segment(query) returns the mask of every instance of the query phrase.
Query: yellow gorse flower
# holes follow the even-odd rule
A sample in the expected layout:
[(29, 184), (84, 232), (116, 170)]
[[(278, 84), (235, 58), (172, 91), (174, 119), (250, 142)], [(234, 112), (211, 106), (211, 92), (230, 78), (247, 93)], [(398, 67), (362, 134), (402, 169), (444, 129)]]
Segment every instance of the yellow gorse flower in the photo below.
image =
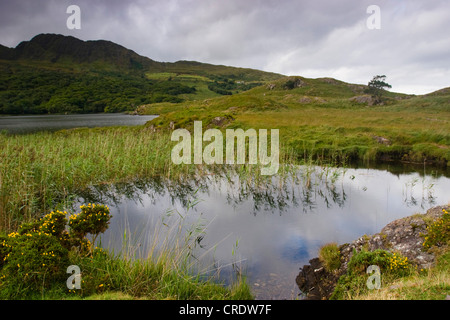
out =
[(400, 254), (394, 253), (392, 257), (389, 258), (389, 269), (392, 270), (406, 269), (408, 266), (408, 258), (406, 257), (401, 256)]

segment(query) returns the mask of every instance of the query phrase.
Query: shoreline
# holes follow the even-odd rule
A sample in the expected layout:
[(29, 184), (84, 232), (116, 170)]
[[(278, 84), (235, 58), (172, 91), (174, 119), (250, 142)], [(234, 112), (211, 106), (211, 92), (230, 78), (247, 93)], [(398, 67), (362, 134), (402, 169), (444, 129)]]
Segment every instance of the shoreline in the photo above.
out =
[(436, 262), (436, 255), (435, 251), (423, 251), (423, 244), (424, 241), (421, 235), (426, 232), (427, 226), (443, 215), (442, 209), (450, 210), (450, 204), (437, 206), (429, 209), (424, 213), (418, 213), (392, 221), (382, 228), (380, 232), (373, 235), (364, 235), (349, 243), (339, 245), (340, 259), (340, 266), (337, 270), (331, 271), (326, 270), (325, 265), (318, 256), (310, 260), (308, 264), (303, 266), (296, 278), (296, 282), (300, 290), (304, 295), (304, 300), (329, 300), (333, 293), (341, 276), (346, 275), (348, 270), (348, 264), (352, 256), (356, 253), (365, 250), (372, 252), (379, 249), (398, 253), (407, 258), (410, 263), (419, 270), (428, 270), (434, 267)]

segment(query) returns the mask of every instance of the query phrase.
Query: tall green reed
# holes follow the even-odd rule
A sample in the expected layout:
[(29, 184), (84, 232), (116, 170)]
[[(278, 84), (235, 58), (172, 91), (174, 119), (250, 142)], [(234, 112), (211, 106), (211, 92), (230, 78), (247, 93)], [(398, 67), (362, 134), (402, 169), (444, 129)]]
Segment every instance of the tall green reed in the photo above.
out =
[(110, 183), (124, 181), (143, 176), (160, 176), (173, 177), (180, 173), (182, 168), (173, 167), (171, 163), (169, 138), (166, 134), (151, 133), (145, 129), (119, 128), (100, 129), (88, 129), (70, 130), (53, 133), (39, 133), (24, 135), (0, 135), (0, 230), (12, 230), (20, 223), (34, 218), (42, 212), (52, 209), (59, 204), (71, 201), (74, 194), (90, 185)]
[[(154, 132), (149, 128), (112, 127), (110, 128), (74, 129), (51, 133), (45, 132), (23, 135), (14, 135), (0, 134), (0, 230), (7, 231), (14, 230), (20, 223), (34, 219), (40, 215), (59, 206), (66, 207), (79, 192), (93, 185), (119, 183), (141, 178), (169, 179), (175, 181), (182, 179), (194, 179), (200, 176), (211, 175), (230, 177), (230, 172), (237, 172), (243, 182), (264, 184), (271, 180), (271, 176), (261, 176), (260, 165), (175, 165), (171, 158), (171, 151), (174, 144), (170, 138), (171, 131), (160, 131)], [(294, 148), (285, 146), (282, 141), (280, 152), (280, 166), (277, 176), (285, 178), (290, 176), (296, 170), (298, 164), (313, 166), (324, 162), (312, 157), (313, 152), (309, 152), (310, 156), (306, 159), (300, 158)]]

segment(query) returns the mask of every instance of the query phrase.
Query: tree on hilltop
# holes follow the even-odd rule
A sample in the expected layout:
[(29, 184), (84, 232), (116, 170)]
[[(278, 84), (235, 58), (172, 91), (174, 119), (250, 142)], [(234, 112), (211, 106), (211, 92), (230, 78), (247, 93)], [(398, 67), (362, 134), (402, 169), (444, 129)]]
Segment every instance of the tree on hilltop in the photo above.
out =
[(373, 77), (373, 79), (368, 83), (368, 87), (365, 91), (366, 93), (371, 94), (374, 100), (374, 104), (378, 104), (382, 103), (382, 96), (385, 90), (385, 89), (393, 87), (391, 85), (385, 82), (386, 76), (384, 75), (377, 75)]

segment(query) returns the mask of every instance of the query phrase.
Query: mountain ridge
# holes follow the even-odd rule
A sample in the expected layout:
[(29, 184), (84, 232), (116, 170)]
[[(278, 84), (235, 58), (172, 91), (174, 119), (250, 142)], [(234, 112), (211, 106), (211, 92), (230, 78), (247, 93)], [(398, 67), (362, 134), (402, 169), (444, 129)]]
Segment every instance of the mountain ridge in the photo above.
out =
[[(225, 95), (234, 95), (261, 86), (257, 91), (265, 95), (272, 95), (279, 89), (284, 96), (276, 99), (296, 99), (300, 102), (344, 99), (363, 104), (370, 98), (365, 92), (367, 85), (349, 83), (331, 78), (308, 79), (300, 76), (290, 77), (279, 74), (253, 69), (211, 64), (194, 61), (158, 62), (108, 40), (81, 40), (72, 36), (50, 34), (37, 34), (30, 41), (22, 41), (14, 48), (9, 48), (0, 44), (0, 114), (90, 113), (95, 112), (135, 112), (139, 106), (163, 102), (178, 103), (185, 101), (201, 101)], [(446, 87), (426, 95), (436, 97), (435, 101), (445, 102), (450, 92)], [(385, 95), (392, 101), (398, 99), (407, 99), (413, 96), (386, 91)], [(426, 106), (428, 102), (417, 100), (413, 107)], [(277, 88), (277, 90), (264, 92), (264, 88)], [(255, 96), (245, 96), (252, 102)], [(344, 108), (349, 103), (340, 101)], [(415, 97), (426, 97), (424, 94)]]
[[(193, 61), (182, 60), (174, 62), (162, 62), (156, 61), (148, 57), (140, 55), (130, 49), (126, 48), (121, 45), (108, 40), (89, 40), (85, 41), (72, 36), (68, 36), (59, 34), (48, 33), (44, 34), (38, 34), (28, 41), (22, 41), (14, 48), (10, 48), (0, 45), (0, 59), (9, 60), (37, 60), (55, 63), (68, 61), (81, 64), (91, 64), (97, 62), (102, 62), (107, 64), (117, 70), (124, 71), (169, 72), (195, 74), (209, 74), (220, 75), (221, 73), (228, 74), (233, 74), (238, 73), (243, 80), (251, 81), (254, 80), (272, 80), (285, 76), (280, 74), (253, 69), (230, 66), (218, 65)], [(223, 72), (226, 68), (230, 72)], [(205, 68), (209, 72), (204, 72)]]
[(244, 91), (268, 81), (281, 78), (285, 76), (253, 69), (223, 66), (191, 61), (159, 62), (140, 55), (133, 51), (113, 42), (105, 40), (92, 40), (84, 41), (74, 37), (57, 34), (38, 34), (28, 41), (22, 41), (14, 48), (9, 48), (0, 44), (0, 114), (90, 113), (95, 112), (121, 112), (134, 111), (138, 105), (162, 102), (178, 103), (188, 100), (211, 98), (225, 94), (229, 95)]
[[(73, 36), (51, 33), (41, 33), (26, 41), (22, 41), (14, 49), (0, 44), (0, 60), (15, 61), (31, 60), (36, 61), (43, 61), (58, 65), (60, 62), (65, 63), (69, 62), (88, 66), (95, 69), (102, 65), (108, 69), (124, 72), (142, 72), (159, 73), (163, 72), (172, 73), (180, 73), (210, 77), (231, 77), (235, 80), (252, 81), (268, 81), (277, 80), (286, 76), (281, 74), (249, 68), (213, 64), (187, 60), (181, 60), (173, 62), (161, 62), (139, 54), (134, 51), (114, 42), (107, 40), (82, 40)], [(435, 90), (425, 95), (447, 95), (450, 87)]]

